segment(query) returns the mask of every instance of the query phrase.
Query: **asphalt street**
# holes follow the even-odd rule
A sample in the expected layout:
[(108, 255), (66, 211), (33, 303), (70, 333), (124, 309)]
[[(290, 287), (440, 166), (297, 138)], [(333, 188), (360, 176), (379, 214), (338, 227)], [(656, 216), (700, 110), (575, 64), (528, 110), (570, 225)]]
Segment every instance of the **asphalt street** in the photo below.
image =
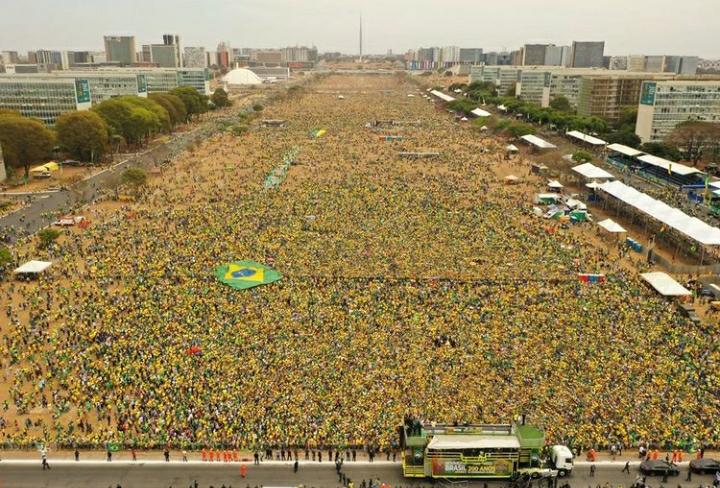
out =
[[(160, 462), (138, 462), (72, 461), (54, 462), (50, 459), (51, 470), (43, 472), (40, 459), (29, 461), (0, 461), (0, 488), (37, 488), (46, 487), (59, 488), (98, 487), (147, 488), (187, 488), (197, 481), (200, 488), (230, 486), (245, 488), (266, 487), (293, 487), (301, 484), (308, 488), (341, 488), (333, 463), (300, 462), (298, 472), (294, 474), (292, 463), (274, 463), (257, 466), (249, 464), (246, 480), (240, 477), (240, 463)], [(590, 466), (586, 463), (579, 463), (568, 478), (559, 480), (558, 487), (567, 481), (572, 488), (619, 487), (628, 488), (638, 475), (637, 463), (632, 464), (629, 475), (622, 472), (624, 462), (610, 463), (597, 463), (594, 477), (590, 477)], [(377, 479), (394, 487), (430, 488), (433, 484), (430, 480), (411, 480), (402, 478), (400, 463), (376, 462), (346, 462), (342, 471), (359, 486), (361, 480)], [(667, 487), (697, 488), (712, 485), (712, 476), (693, 476), (691, 482), (686, 482), (687, 468), (685, 463), (679, 477), (671, 477), (665, 484), (660, 477), (646, 479), (651, 488)], [(506, 488), (510, 483), (488, 481), (487, 488)], [(486, 481), (470, 481), (468, 487), (485, 488)], [(533, 488), (545, 487), (534, 482)]]

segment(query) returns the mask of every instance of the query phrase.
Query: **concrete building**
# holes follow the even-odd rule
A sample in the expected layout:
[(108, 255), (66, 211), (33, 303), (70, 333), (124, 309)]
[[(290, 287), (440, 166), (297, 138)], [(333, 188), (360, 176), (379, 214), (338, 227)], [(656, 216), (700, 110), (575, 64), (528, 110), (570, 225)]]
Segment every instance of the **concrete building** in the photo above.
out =
[(260, 78), (263, 82), (278, 81), (287, 81), (290, 77), (290, 68), (286, 67), (250, 67), (246, 69), (248, 69)]
[(136, 53), (135, 36), (105, 36), (104, 39), (106, 58), (106, 62), (116, 62), (129, 65), (136, 62)]
[(661, 73), (665, 71), (665, 56), (645, 56), (645, 63), (644, 72), (653, 73)]
[(629, 55), (627, 57), (626, 70), (633, 72), (645, 72), (645, 64), (646, 60), (644, 55)]
[(603, 67), (604, 47), (604, 41), (594, 42), (584, 42), (574, 41), (572, 45), (571, 63), (571, 67), (582, 68)]
[(17, 51), (0, 51), (0, 64), (19, 64), (20, 60), (19, 56)]
[(624, 71), (628, 69), (628, 56), (611, 56), (609, 64), (608, 69), (616, 71)]
[(218, 44), (216, 54), (216, 58), (214, 63), (211, 63), (211, 65), (215, 65), (221, 68), (227, 69), (231, 64), (233, 60), (233, 50), (229, 42), (222, 42)]
[(459, 62), (462, 64), (468, 64), (473, 65), (480, 64), (483, 60), (483, 48), (460, 48), (459, 57)]
[(142, 74), (147, 88), (147, 93), (166, 92), (178, 87), (187, 86), (191, 86), (203, 94), (209, 95), (211, 93), (209, 84), (210, 78), (210, 71), (206, 68), (150, 68), (146, 67), (128, 68), (99, 68), (98, 72), (132, 73), (137, 74)]
[(118, 70), (114, 71), (110, 70), (87, 70), (83, 71), (68, 71), (52, 73), (51, 76), (66, 78), (86, 80), (89, 86), (91, 97), (91, 101), (93, 105), (118, 96), (132, 96), (147, 97), (147, 83), (143, 74)]
[(40, 67), (36, 64), (18, 64), (14, 65), (4, 65), (5, 73), (10, 74), (36, 74), (40, 72)]
[(10, 76), (0, 76), (0, 108), (4, 108), (19, 111), (22, 115), (39, 119), (51, 127), (63, 112), (89, 109), (91, 105), (91, 97), (89, 83), (86, 79), (67, 78), (49, 75), (38, 75), (30, 77), (14, 75)]
[(204, 47), (184, 47), (184, 66), (188, 68), (207, 68), (207, 59), (206, 52)]
[(549, 45), (546, 47), (545, 60), (545, 66), (556, 66), (567, 67), (570, 63), (571, 48), (568, 46), (561, 46)]
[(144, 44), (146, 45), (142, 45), (139, 57), (138, 56), (138, 61), (145, 63), (152, 63), (152, 46), (148, 44)]
[(697, 80), (668, 80), (666, 81), (644, 81), (642, 85), (639, 101), (636, 133), (644, 143), (651, 142), (661, 142), (669, 135), (678, 124), (690, 120), (698, 120), (716, 123), (720, 123), (720, 80), (711, 81)]
[(477, 81), (482, 82), (489, 82), (495, 84), (499, 94), (503, 95), (511, 89), (515, 89), (517, 85), (520, 69), (514, 67), (504, 66), (493, 66), (483, 65), (481, 66), (472, 66), (469, 78), (470, 83)]
[(43, 66), (48, 71), (68, 69), (69, 65), (67, 54), (59, 51), (47, 50), (42, 49), (35, 51), (35, 59), (37, 64)]
[(89, 51), (66, 51), (66, 55), (68, 62), (68, 67), (72, 68), (78, 65), (84, 65), (91, 64), (93, 61), (92, 53)]
[(518, 80), (516, 86), (516, 96), (522, 100), (539, 105), (543, 107), (548, 107), (550, 100), (550, 87), (551, 73), (543, 70), (521, 70), (518, 75)]
[(445, 46), (440, 49), (440, 53), (439, 60), (440, 67), (447, 68), (460, 63), (460, 48), (457, 46)]
[(548, 46), (547, 44), (526, 44), (521, 49), (521, 53), (522, 59), (520, 64), (524, 66), (545, 66), (546, 51)]

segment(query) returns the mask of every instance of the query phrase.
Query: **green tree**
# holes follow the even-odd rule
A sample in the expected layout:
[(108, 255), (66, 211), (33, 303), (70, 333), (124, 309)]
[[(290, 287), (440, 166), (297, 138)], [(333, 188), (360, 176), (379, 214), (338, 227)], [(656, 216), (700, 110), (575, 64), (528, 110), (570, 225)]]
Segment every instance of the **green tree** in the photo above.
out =
[(162, 132), (170, 131), (171, 127), (171, 121), (168, 112), (159, 104), (150, 99), (134, 96), (129, 96), (127, 97), (122, 97), (122, 101), (135, 107), (139, 107), (152, 113), (154, 116), (151, 124), (149, 133)]
[(0, 272), (4, 272), (9, 265), (13, 262), (13, 257), (11, 252), (9, 248), (4, 245), (0, 245)]
[(47, 161), (52, 156), (52, 150), (55, 145), (55, 133), (38, 120), (14, 115), (8, 114), (0, 116), (0, 147), (2, 145), (5, 162), (12, 167), (23, 167), (26, 179), (29, 175), (29, 166), (34, 163)]
[(517, 95), (516, 89), (516, 85), (514, 84), (509, 88), (508, 88), (505, 94), (506, 97), (516, 97)]
[(211, 97), (211, 102), (218, 108), (226, 107), (232, 105), (232, 103), (229, 98), (227, 92), (222, 88), (217, 88), (213, 93)]
[(639, 149), (644, 152), (650, 154), (663, 158), (674, 161), (681, 159), (681, 155), (677, 148), (668, 145), (663, 143), (655, 142), (647, 143), (641, 145)]
[(77, 112), (66, 112), (58, 118), (55, 128), (57, 133), (59, 145), (74, 158), (84, 161), (95, 161), (101, 158), (107, 151), (109, 147), (109, 129), (103, 118), (95, 112), (89, 111), (81, 111)]
[(720, 124), (702, 121), (690, 120), (681, 123), (677, 125), (670, 135), (666, 138), (665, 143), (670, 146), (679, 148), (686, 159), (696, 165), (703, 157), (705, 150), (709, 153), (714, 152), (715, 147), (720, 144)]
[(121, 179), (123, 184), (128, 186), (134, 189), (137, 189), (145, 185), (146, 185), (148, 177), (146, 172), (140, 168), (132, 167), (125, 170), (122, 174)]
[(180, 98), (185, 106), (187, 117), (186, 121), (187, 121), (200, 114), (207, 112), (208, 108), (208, 97), (199, 93), (194, 87), (179, 87), (172, 90), (170, 93)]
[(572, 158), (574, 161), (582, 163), (583, 162), (588, 162), (592, 160), (592, 154), (589, 153), (585, 151), (578, 151), (573, 154)]
[(169, 115), (171, 127), (174, 127), (185, 122), (187, 116), (184, 104), (179, 97), (166, 93), (152, 93), (147, 97), (151, 100), (164, 108)]
[(45, 228), (38, 232), (39, 244), (40, 248), (47, 248), (60, 236), (60, 232), (58, 230), (50, 228)]
[(637, 148), (641, 143), (640, 138), (632, 131), (621, 130), (617, 130), (610, 133), (605, 138), (609, 143), (614, 144), (612, 143), (621, 144), (630, 147)]
[(562, 112), (570, 113), (574, 111), (571, 105), (569, 100), (564, 96), (556, 96), (550, 103), (550, 107), (555, 110)]

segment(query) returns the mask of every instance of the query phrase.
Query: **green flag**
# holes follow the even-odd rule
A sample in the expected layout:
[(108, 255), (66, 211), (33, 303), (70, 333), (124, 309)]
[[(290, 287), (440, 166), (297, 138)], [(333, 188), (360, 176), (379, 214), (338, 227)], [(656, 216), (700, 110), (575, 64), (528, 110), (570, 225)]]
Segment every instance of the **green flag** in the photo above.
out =
[(225, 264), (215, 269), (214, 273), (219, 281), (233, 288), (241, 290), (272, 283), (280, 279), (282, 275), (273, 269), (253, 261), (236, 261), (236, 262)]

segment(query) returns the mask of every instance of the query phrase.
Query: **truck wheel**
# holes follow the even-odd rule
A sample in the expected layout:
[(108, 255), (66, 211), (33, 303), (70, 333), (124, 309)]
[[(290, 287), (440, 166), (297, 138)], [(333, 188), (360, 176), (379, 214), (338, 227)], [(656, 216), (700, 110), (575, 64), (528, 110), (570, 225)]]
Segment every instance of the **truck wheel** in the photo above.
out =
[(558, 477), (562, 478), (566, 476), (567, 474), (566, 470), (562, 469), (561, 468), (558, 472)]

